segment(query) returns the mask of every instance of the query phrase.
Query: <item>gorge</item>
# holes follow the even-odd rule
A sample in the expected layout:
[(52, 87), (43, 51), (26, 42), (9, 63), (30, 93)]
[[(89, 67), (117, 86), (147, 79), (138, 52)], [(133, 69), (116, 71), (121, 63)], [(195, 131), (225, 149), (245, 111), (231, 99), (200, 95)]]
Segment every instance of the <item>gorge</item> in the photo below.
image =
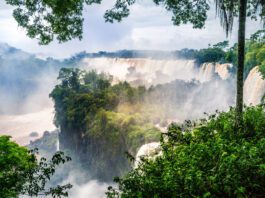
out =
[[(159, 146), (159, 137), (161, 132), (165, 132), (169, 124), (173, 122), (181, 123), (186, 120), (195, 120), (203, 118), (217, 110), (226, 111), (234, 104), (235, 86), (235, 77), (232, 64), (224, 63), (205, 63), (198, 65), (195, 60), (173, 59), (127, 58), (110, 58), (106, 57), (90, 58), (85, 57), (71, 64), (59, 63), (66, 65), (66, 72), (61, 79), (55, 80), (60, 68), (49, 68), (49, 73), (45, 76), (46, 70), (39, 73), (33, 81), (37, 88), (31, 92), (25, 102), (21, 103), (22, 111), (17, 114), (7, 113), (0, 115), (0, 131), (13, 136), (18, 143), (25, 145), (41, 137), (44, 130), (53, 131), (57, 128), (52, 123), (54, 113), (67, 115), (67, 120), (57, 121), (57, 125), (61, 130), (58, 140), (53, 140), (52, 151), (60, 150), (71, 151), (73, 156), (78, 156), (81, 165), (80, 169), (87, 173), (85, 181), (92, 179), (110, 182), (114, 176), (121, 175), (133, 166), (126, 158), (123, 152), (127, 151), (138, 159), (143, 155), (157, 153)], [(73, 76), (76, 69), (80, 69), (80, 74), (84, 71), (80, 78), (80, 90), (76, 92), (74, 86), (67, 87), (70, 95), (67, 105), (63, 107), (67, 112), (59, 112), (63, 109), (54, 110), (52, 101), (48, 96), (56, 85), (63, 85), (63, 81)], [(264, 81), (259, 73), (258, 68), (254, 67), (249, 73), (245, 81), (245, 104), (259, 104), (265, 92)], [(31, 132), (38, 132), (39, 137), (30, 137)], [(30, 104), (35, 104), (38, 99), (38, 105), (32, 108)], [(32, 143), (36, 146), (46, 142)], [(49, 138), (55, 139), (58, 135), (53, 135)], [(94, 101), (96, 106), (91, 105), (90, 101)], [(102, 99), (100, 103), (95, 102), (100, 98)], [(109, 137), (108, 131), (114, 134)], [(8, 102), (4, 95), (0, 96)], [(86, 80), (82, 75), (88, 75)], [(72, 135), (73, 131), (78, 136)], [(106, 73), (101, 76), (101, 72)], [(79, 125), (75, 123), (84, 123)], [(103, 90), (99, 87), (103, 86)], [(121, 137), (114, 141), (117, 137)], [(115, 167), (110, 169), (107, 167)], [(62, 98), (57, 101), (62, 101)]]
[[(53, 91), (51, 95), (54, 100), (57, 115), (56, 120), (61, 130), (60, 135), (60, 147), (64, 150), (71, 150), (76, 158), (89, 173), (92, 178), (96, 178), (102, 181), (111, 181), (115, 175), (121, 175), (128, 170), (129, 166), (123, 153), (127, 151), (134, 156), (139, 156), (138, 148), (140, 153), (151, 153), (158, 148), (150, 145), (158, 145), (159, 135), (171, 122), (181, 123), (189, 119), (194, 120), (205, 117), (204, 112), (208, 114), (214, 113), (216, 109), (220, 111), (227, 111), (229, 107), (234, 105), (234, 96), (235, 90), (233, 73), (229, 71), (232, 64), (220, 64), (206, 63), (198, 67), (193, 61), (173, 60), (125, 59), (96, 58), (96, 59), (85, 59), (82, 66), (87, 72), (69, 69), (61, 70), (60, 77), (61, 82)], [(173, 67), (187, 67), (185, 76), (181, 76), (181, 71)], [(163, 65), (167, 66), (166, 71), (172, 71), (165, 74)], [(69, 101), (67, 105), (61, 104), (62, 101)], [(152, 63), (156, 61), (156, 67), (152, 68)], [(102, 99), (101, 103), (97, 103), (98, 97)], [(95, 71), (96, 67), (99, 72), (107, 72), (102, 74)], [(126, 79), (130, 84), (122, 83)], [(116, 142), (113, 138), (121, 137)], [(111, 170), (106, 169), (113, 166)], [(109, 72), (113, 76), (108, 76)]]
[[(212, 107), (210, 103), (205, 104), (204, 99), (200, 104), (200, 113), (196, 113), (196, 108), (192, 107), (192, 112), (186, 108), (191, 102), (195, 102), (194, 98), (196, 94), (196, 90), (188, 90), (183, 92), (191, 92), (188, 98), (187, 94), (185, 102), (182, 104), (175, 114), (181, 114), (181, 116), (177, 115), (172, 115), (168, 121), (181, 121), (192, 118), (198, 118), (203, 115), (203, 112), (211, 113), (217, 109), (221, 110), (225, 110), (230, 106), (234, 104), (233, 98), (232, 98), (234, 90), (233, 86), (227, 86), (224, 84), (229, 84), (233, 85), (234, 75), (231, 71), (232, 64), (206, 63), (199, 66), (192, 60), (162, 60), (138, 58), (84, 58), (79, 62), (80, 68), (86, 70), (97, 69), (98, 72), (106, 72), (114, 76), (113, 84), (123, 79), (127, 81), (133, 86), (145, 85), (147, 87), (154, 86), (161, 84), (169, 83), (168, 86), (174, 86), (170, 82), (177, 80), (182, 81), (186, 85), (193, 80), (197, 81), (202, 86), (208, 87), (205, 97), (214, 87), (210, 87), (206, 82), (213, 81), (218, 88), (219, 94), (211, 94), (207, 100), (213, 102)], [(0, 131), (4, 131), (13, 136), (20, 144), (27, 144), (29, 140), (28, 136), (31, 131), (38, 131), (40, 134), (46, 130), (54, 131), (55, 127), (52, 123), (53, 115), (52, 104), (47, 96), (56, 83), (55, 79), (56, 75), (54, 70), (51, 77), (45, 77), (46, 81), (54, 82), (46, 89), (39, 88), (36, 92), (36, 95), (42, 94), (41, 102), (43, 105), (40, 107), (41, 111), (30, 112), (20, 115), (1, 115), (1, 120)], [(245, 82), (244, 88), (245, 92), (244, 99), (245, 103), (255, 105), (259, 103), (265, 92), (264, 81), (261, 77), (256, 66), (250, 72)], [(183, 86), (175, 86), (172, 91), (182, 92)], [(33, 95), (28, 101), (35, 100)], [(167, 101), (171, 104), (178, 106), (171, 101)], [(197, 85), (197, 93), (200, 88)], [(45, 122), (40, 122), (40, 120), (45, 120)], [(191, 116), (189, 117), (185, 116), (184, 114)], [(215, 95), (214, 100), (211, 98)], [(174, 101), (176, 103), (181, 101)], [(213, 85), (214, 83), (208, 83)], [(10, 126), (16, 126), (15, 128)], [(42, 82), (43, 80), (38, 80)]]

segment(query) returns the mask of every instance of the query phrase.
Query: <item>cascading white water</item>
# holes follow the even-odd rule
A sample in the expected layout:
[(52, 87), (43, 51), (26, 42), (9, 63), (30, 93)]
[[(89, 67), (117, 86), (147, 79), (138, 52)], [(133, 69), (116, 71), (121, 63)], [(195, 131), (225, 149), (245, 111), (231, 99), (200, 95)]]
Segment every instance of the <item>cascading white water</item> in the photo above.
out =
[(59, 134), (57, 139), (56, 146), (56, 151), (60, 151), (60, 147)]
[[(169, 82), (178, 79), (188, 81), (192, 79), (196, 79), (202, 82), (211, 81), (218, 74), (221, 79), (226, 79), (230, 77), (229, 69), (233, 66), (230, 64), (213, 64), (211, 63), (203, 64), (199, 69), (193, 60), (166, 60), (144, 59), (134, 59), (112, 58), (92, 58), (90, 59), (84, 59), (83, 69), (94, 69), (112, 74), (115, 78), (128, 81), (135, 85), (140, 84), (150, 85)], [(51, 131), (55, 129), (54, 125), (52, 123), (53, 113), (53, 109), (49, 108), (48, 114), (40, 112), (32, 114), (13, 116), (0, 116), (0, 131), (5, 131), (6, 134), (13, 136), (16, 141), (23, 145), (28, 144), (29, 140), (27, 137), (30, 132), (35, 131), (39, 132), (47, 130)], [(244, 85), (245, 94), (244, 99), (246, 104), (258, 104), (264, 94), (264, 82), (258, 72), (258, 68), (256, 66), (250, 73)], [(58, 151), (60, 148), (60, 142), (58, 141), (56, 146)], [(191, 103), (194, 102), (191, 96)], [(217, 89), (221, 89), (219, 85)], [(190, 105), (188, 101), (186, 105)], [(185, 107), (185, 112), (187, 112)]]
[(214, 77), (215, 71), (215, 64), (213, 63), (205, 63), (201, 65), (200, 68), (199, 73), (197, 77), (198, 80), (202, 82), (208, 81), (212, 79)]
[(144, 146), (141, 146), (136, 155), (135, 162), (135, 168), (138, 167), (138, 166), (141, 161), (141, 157), (150, 157), (152, 158), (160, 154), (161, 154), (161, 150), (160, 143), (158, 142), (151, 142), (153, 143), (149, 143), (142, 145)]
[(202, 64), (199, 69), (195, 65), (195, 60), (164, 60), (148, 59), (132, 58), (128, 59), (120, 58), (88, 58), (83, 61), (83, 68), (88, 70), (89, 69), (95, 69), (101, 72), (107, 72), (115, 77), (120, 80), (125, 80), (133, 84), (137, 85), (141, 84), (148, 85), (153, 85), (167, 83), (177, 79), (181, 80), (188, 81), (195, 79), (201, 82), (209, 81), (213, 79), (217, 76), (224, 80), (230, 76), (229, 69), (233, 65), (229, 64), (208, 63)]
[[(265, 92), (265, 81), (262, 77), (259, 71), (257, 66), (252, 69), (249, 74), (244, 84), (244, 100), (245, 104), (250, 105), (256, 105), (260, 103), (263, 96), (264, 96)], [(229, 68), (232, 67), (230, 64), (217, 64), (215, 65), (211, 63), (206, 63), (208, 64), (203, 64), (199, 73), (198, 77), (202, 82), (211, 80), (214, 76), (214, 75), (218, 74), (221, 79), (225, 79), (229, 78), (230, 74), (229, 73)], [(145, 144), (138, 150), (136, 157), (135, 166), (136, 167), (139, 165), (141, 156), (146, 156), (152, 158), (162, 153), (161, 149), (160, 144), (161, 143), (155, 142), (151, 143)]]
[(89, 58), (84, 60), (84, 64), (83, 68), (88, 70), (89, 69), (96, 69), (102, 72), (106, 72), (116, 77), (120, 80), (125, 80), (134, 84), (154, 85), (162, 83), (166, 83), (178, 79), (188, 81), (192, 79), (196, 78), (197, 71), (193, 60), (166, 60), (144, 59), (134, 59), (112, 58)]
[(198, 75), (197, 74), (196, 79), (200, 81), (200, 82), (204, 82), (212, 80), (218, 76), (222, 79), (225, 80), (229, 78), (230, 76), (229, 68), (233, 67), (232, 66), (232, 64), (228, 64), (210, 63), (205, 63), (201, 65), (200, 68)]
[(233, 66), (233, 65), (229, 63), (221, 64), (217, 63), (215, 66), (215, 72), (219, 74), (218, 75), (222, 78), (221, 79), (225, 80), (229, 78), (231, 75), (230, 71), (229, 71)]
[(247, 105), (256, 105), (260, 103), (263, 96), (264, 96), (265, 92), (265, 80), (263, 80), (261, 75), (258, 69), (258, 66), (256, 66), (250, 71), (246, 80), (245, 79), (244, 88), (244, 103)]
[(60, 128), (60, 126), (57, 131), (57, 137), (56, 146), (56, 150), (57, 152), (60, 151), (60, 130), (61, 132)]

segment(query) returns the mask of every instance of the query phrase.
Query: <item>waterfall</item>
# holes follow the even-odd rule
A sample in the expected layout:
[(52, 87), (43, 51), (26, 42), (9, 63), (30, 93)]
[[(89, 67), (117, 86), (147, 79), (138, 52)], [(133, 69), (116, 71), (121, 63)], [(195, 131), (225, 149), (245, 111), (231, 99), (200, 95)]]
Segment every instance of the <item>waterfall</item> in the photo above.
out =
[(215, 66), (215, 71), (221, 78), (221, 79), (225, 80), (229, 78), (231, 75), (230, 71), (229, 71), (233, 66), (233, 65), (229, 63), (224, 64), (220, 64), (218, 62)]
[(131, 58), (127, 59), (121, 58), (86, 58), (83, 62), (83, 69), (96, 69), (101, 72), (107, 72), (115, 77), (120, 80), (125, 80), (129, 82), (133, 85), (154, 85), (166, 83), (170, 82), (177, 79), (187, 81), (194, 79), (203, 82), (209, 81), (219, 76), (222, 80), (229, 78), (230, 74), (229, 70), (232, 66), (232, 64), (206, 63), (202, 64), (199, 69), (195, 65), (195, 60), (162, 60), (138, 58)]
[(228, 64), (210, 63), (205, 63), (200, 66), (200, 68), (199, 73), (196, 79), (202, 82), (210, 81), (219, 76), (222, 80), (225, 80), (229, 78), (230, 77), (230, 73), (229, 70), (232, 66), (232, 64)]
[(59, 131), (58, 133), (56, 145), (56, 150), (57, 152), (60, 151), (60, 146), (59, 135)]
[(147, 157), (152, 158), (156, 156), (161, 154), (162, 151), (161, 150), (160, 143), (158, 142), (151, 142), (153, 143), (148, 143), (141, 146), (136, 155), (135, 162), (135, 167), (139, 167), (138, 166), (141, 161), (141, 157)]
[(133, 58), (129, 59), (117, 58), (88, 58), (84, 60), (83, 69), (96, 69), (101, 72), (106, 72), (116, 77), (120, 80), (125, 80), (129, 82), (134, 85), (140, 85), (138, 84), (147, 85), (154, 85), (158, 84), (167, 83), (177, 79), (188, 81), (195, 78), (197, 74), (197, 71), (194, 60), (163, 60), (147, 59)]
[(213, 79), (215, 72), (215, 64), (213, 63), (205, 63), (201, 65), (200, 68), (199, 73), (197, 77), (198, 80), (202, 82), (209, 81), (212, 79)]
[(248, 75), (247, 79), (245, 80), (244, 87), (244, 103), (247, 105), (251, 105), (249, 104), (255, 105), (259, 104), (261, 101), (261, 100), (265, 93), (265, 80), (263, 80), (261, 75), (258, 69), (258, 66), (257, 66), (253, 68)]

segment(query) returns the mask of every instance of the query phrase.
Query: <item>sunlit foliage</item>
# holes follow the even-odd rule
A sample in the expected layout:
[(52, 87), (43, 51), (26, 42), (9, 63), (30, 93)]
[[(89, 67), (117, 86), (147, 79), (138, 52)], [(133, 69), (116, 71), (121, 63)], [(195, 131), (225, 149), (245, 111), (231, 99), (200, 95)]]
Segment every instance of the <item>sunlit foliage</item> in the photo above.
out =
[(265, 121), (265, 112), (264, 106), (246, 107), (243, 115), (244, 127), (240, 133), (235, 133), (235, 110), (233, 109), (226, 113), (222, 112), (215, 115), (211, 115), (207, 120), (202, 120), (198, 123), (193, 123), (188, 121), (182, 125), (178, 125), (172, 124), (169, 128), (168, 133), (161, 139), (161, 143), (163, 154), (152, 159), (143, 158), (142, 164), (122, 178), (116, 178), (115, 180), (118, 184), (118, 190), (110, 186), (106, 196), (111, 197), (133, 198), (140, 197), (263, 197), (265, 192), (264, 184), (265, 180), (265, 135), (264, 131)]
[(59, 75), (60, 84), (56, 86), (50, 95), (55, 103), (55, 121), (61, 131), (60, 136), (60, 141), (62, 149), (69, 150), (82, 165), (91, 176), (103, 180), (112, 180), (113, 176), (121, 175), (130, 168), (130, 163), (126, 158), (125, 152), (129, 152), (135, 154), (137, 150), (142, 144), (159, 139), (159, 130), (155, 128), (150, 119), (136, 110), (142, 101), (146, 91), (145, 87), (132, 88), (128, 82), (117, 82), (117, 84), (113, 84), (113, 77), (103, 73), (98, 73), (94, 70), (87, 72), (76, 69), (70, 69), (62, 68)]

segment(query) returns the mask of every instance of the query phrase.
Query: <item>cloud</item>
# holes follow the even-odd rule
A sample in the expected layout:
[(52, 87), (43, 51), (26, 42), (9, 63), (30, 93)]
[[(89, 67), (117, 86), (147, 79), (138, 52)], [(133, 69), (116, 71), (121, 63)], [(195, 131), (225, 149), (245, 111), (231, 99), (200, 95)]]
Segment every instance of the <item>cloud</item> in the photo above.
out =
[[(145, 1), (140, 1), (131, 7), (131, 15), (120, 23), (109, 24), (105, 22), (103, 17), (105, 10), (110, 9), (115, 1), (103, 1), (102, 5), (94, 5), (85, 8), (84, 15), (85, 17), (83, 41), (75, 40), (62, 44), (54, 42), (47, 46), (39, 46), (37, 41), (30, 39), (26, 36), (25, 31), (18, 27), (12, 16), (12, 7), (6, 5), (2, 2), (0, 5), (0, 42), (5, 42), (29, 52), (60, 58), (67, 57), (75, 53), (85, 50), (89, 52), (93, 52), (102, 50), (109, 51), (124, 49), (148, 49), (171, 50), (186, 48), (201, 48), (206, 47), (210, 43), (215, 43), (226, 39), (224, 31), (220, 26), (219, 19), (216, 17), (214, 7), (209, 12), (208, 19), (205, 28), (201, 30), (193, 29), (191, 24), (183, 25), (177, 27), (172, 25), (171, 18), (171, 13), (167, 12), (163, 7), (152, 4)], [(247, 31), (248, 36), (262, 26), (257, 22), (249, 21)], [(229, 38), (232, 42), (236, 42), (237, 28), (235, 27), (232, 36)]]

